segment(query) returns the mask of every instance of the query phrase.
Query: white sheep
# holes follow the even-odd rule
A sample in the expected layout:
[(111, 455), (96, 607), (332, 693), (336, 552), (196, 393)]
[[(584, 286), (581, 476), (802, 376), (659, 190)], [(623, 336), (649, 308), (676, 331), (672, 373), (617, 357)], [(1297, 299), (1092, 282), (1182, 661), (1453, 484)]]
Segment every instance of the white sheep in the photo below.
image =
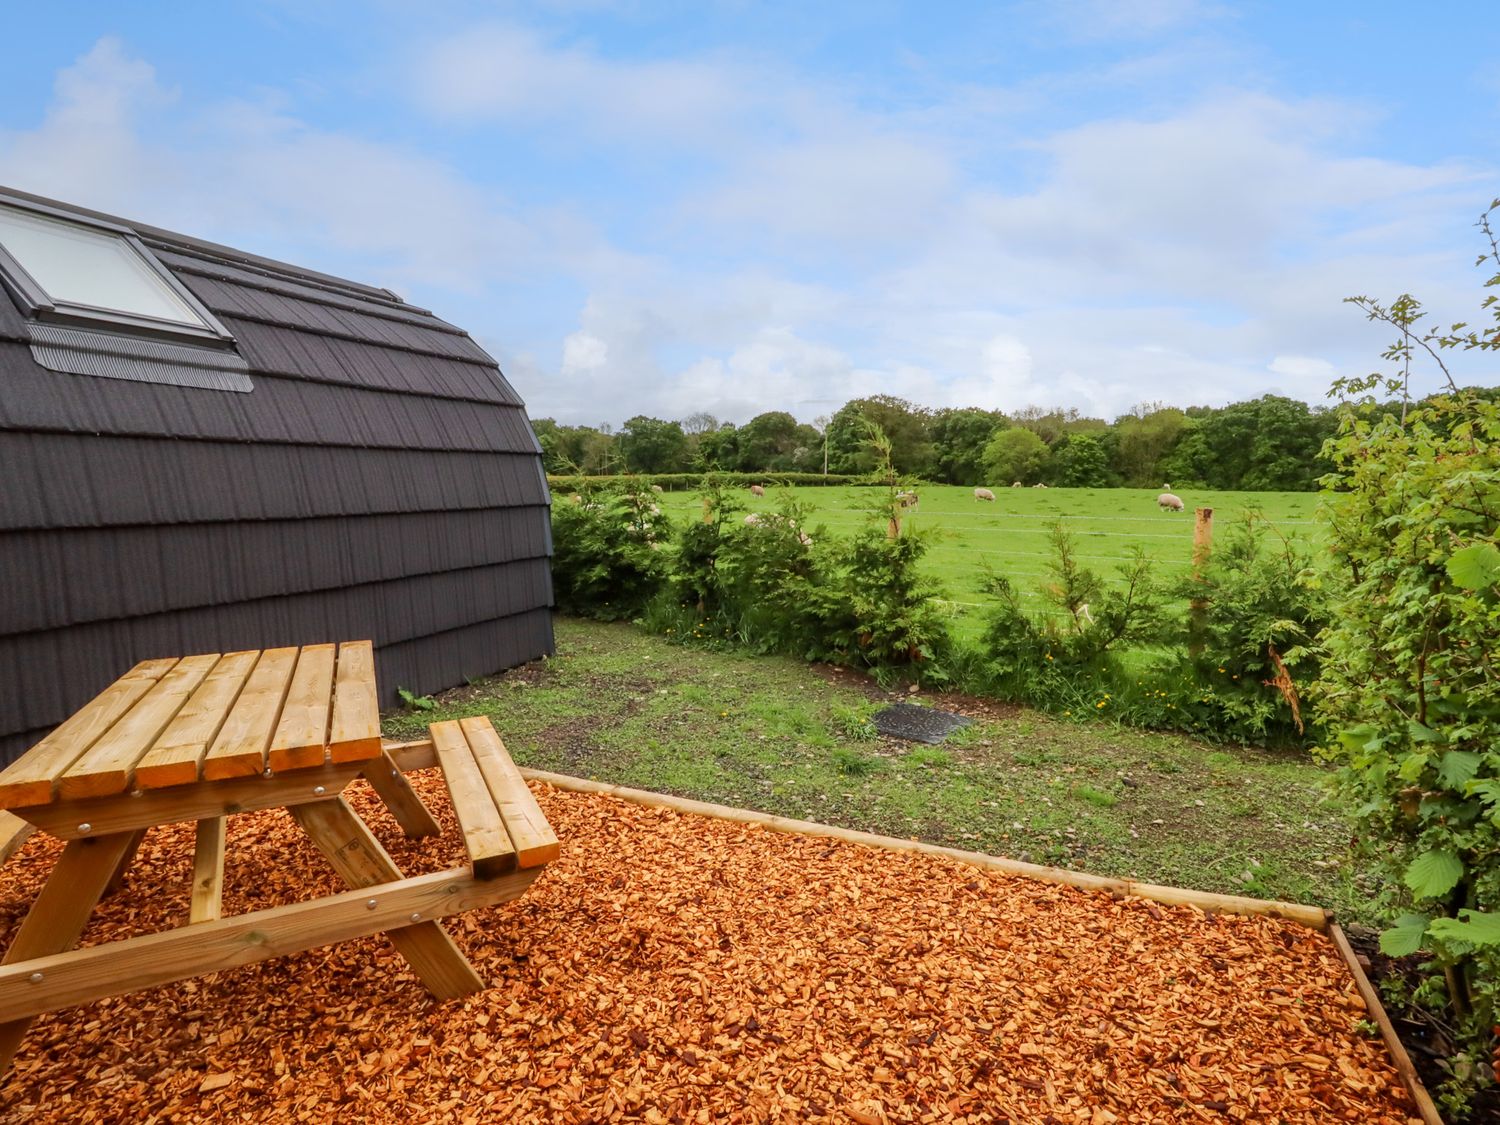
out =
[(756, 513), (750, 513), (745, 516), (744, 520), (744, 524), (748, 526), (753, 526), (760, 523), (760, 516)]
[(748, 487), (751, 494), (758, 497), (762, 497), (765, 495), (765, 491), (764, 487), (758, 484), (753, 484)]
[(1035, 488), (1044, 489), (1049, 487), (1044, 483), (1039, 482), (1032, 486)]
[(1157, 497), (1157, 503), (1161, 509), (1179, 512), (1184, 511), (1185, 506), (1183, 500), (1177, 496), (1169, 492), (1165, 492)]
[(1013, 481), (1012, 488), (1019, 488), (1023, 487), (1023, 483), (1018, 480)]
[(973, 495), (977, 500), (994, 502), (995, 498), (994, 492), (989, 489), (980, 487), (973, 490)]
[(1162, 486), (1162, 490), (1165, 492), (1170, 492), (1172, 487), (1169, 483), (1164, 483)]
[(653, 492), (659, 494), (665, 492), (661, 485), (656, 484), (652, 484), (650, 487)]
[(798, 535), (800, 543), (805, 547), (811, 547), (813, 544), (813, 539), (804, 532), (799, 532)]

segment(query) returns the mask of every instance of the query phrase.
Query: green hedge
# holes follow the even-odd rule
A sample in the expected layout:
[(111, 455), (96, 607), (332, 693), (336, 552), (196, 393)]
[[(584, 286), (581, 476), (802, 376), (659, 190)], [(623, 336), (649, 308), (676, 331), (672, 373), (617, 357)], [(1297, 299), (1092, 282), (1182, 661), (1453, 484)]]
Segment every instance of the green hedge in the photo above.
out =
[(682, 473), (607, 475), (548, 475), (548, 483), (554, 492), (578, 492), (590, 487), (617, 485), (640, 487), (658, 486), (667, 491), (695, 489), (702, 487), (710, 478), (724, 486), (749, 486), (756, 483), (765, 486), (791, 485), (812, 486), (860, 485), (873, 483), (867, 477), (832, 474), (783, 472), (771, 473), (720, 472), (716, 473)]

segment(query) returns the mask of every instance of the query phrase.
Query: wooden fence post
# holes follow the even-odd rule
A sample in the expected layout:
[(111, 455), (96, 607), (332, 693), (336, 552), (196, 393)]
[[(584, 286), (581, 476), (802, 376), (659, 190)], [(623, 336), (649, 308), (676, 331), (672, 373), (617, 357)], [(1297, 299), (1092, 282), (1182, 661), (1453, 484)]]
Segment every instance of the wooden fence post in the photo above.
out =
[[(1195, 519), (1192, 562), (1194, 582), (1201, 582), (1211, 554), (1212, 538), (1213, 508), (1195, 508)], [(1207, 620), (1207, 598), (1193, 597), (1190, 602), (1189, 641), (1189, 654), (1196, 657), (1203, 652)]]
[(711, 502), (710, 497), (705, 495), (702, 499), (702, 523), (708, 524), (713, 523)]

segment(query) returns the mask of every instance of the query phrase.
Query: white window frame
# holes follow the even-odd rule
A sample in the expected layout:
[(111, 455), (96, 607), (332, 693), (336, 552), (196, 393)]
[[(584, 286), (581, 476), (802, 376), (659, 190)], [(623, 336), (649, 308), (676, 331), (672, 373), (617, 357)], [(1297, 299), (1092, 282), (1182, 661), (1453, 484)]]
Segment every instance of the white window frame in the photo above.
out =
[(49, 206), (0, 192), (0, 204), (113, 235), (128, 245), (140, 259), (202, 322), (202, 326), (59, 299), (48, 293), (0, 242), (0, 278), (36, 320), (82, 327), (114, 329), (132, 334), (192, 341), (227, 347), (234, 345), (233, 336), (155, 256), (131, 228)]

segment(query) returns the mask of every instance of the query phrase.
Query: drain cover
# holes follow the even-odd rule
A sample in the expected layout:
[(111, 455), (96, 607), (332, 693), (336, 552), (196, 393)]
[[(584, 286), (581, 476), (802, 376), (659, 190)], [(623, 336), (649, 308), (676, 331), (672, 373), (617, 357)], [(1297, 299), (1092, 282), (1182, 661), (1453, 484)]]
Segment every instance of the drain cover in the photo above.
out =
[(884, 736), (931, 744), (940, 743), (954, 731), (971, 724), (972, 719), (953, 713), (899, 702), (874, 714), (872, 721), (878, 732)]

